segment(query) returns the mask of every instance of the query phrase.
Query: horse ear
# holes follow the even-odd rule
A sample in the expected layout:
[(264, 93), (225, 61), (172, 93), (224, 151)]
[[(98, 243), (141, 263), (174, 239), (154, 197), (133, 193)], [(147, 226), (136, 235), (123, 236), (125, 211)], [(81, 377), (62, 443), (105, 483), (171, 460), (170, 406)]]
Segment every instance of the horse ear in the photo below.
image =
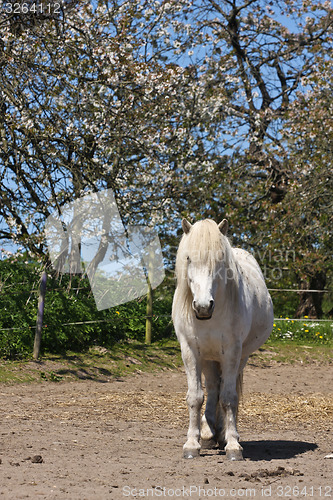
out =
[(222, 222), (219, 223), (218, 226), (219, 229), (223, 235), (226, 235), (228, 230), (228, 221), (225, 219), (223, 219)]
[(182, 221), (182, 228), (185, 234), (188, 234), (192, 226), (190, 222), (185, 218)]

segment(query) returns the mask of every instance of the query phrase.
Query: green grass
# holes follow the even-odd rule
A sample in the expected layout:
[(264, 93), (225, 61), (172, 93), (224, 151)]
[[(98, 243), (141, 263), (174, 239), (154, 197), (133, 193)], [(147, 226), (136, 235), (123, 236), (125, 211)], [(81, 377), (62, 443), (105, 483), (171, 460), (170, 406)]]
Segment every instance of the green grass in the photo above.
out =
[(306, 316), (301, 320), (294, 320), (290, 319), (282, 320), (276, 320), (273, 329), (270, 339), (272, 342), (277, 340), (284, 341), (307, 342), (318, 345), (333, 345), (333, 320), (321, 321), (310, 321)]
[(146, 345), (134, 340), (116, 343), (111, 350), (97, 346), (84, 353), (68, 352), (64, 355), (45, 354), (37, 363), (30, 359), (16, 361), (0, 360), (0, 383), (12, 384), (19, 383), (44, 382), (59, 382), (67, 380), (85, 380), (106, 381), (114, 378), (118, 378), (132, 373), (173, 369), (179, 368), (182, 364), (179, 345), (176, 340), (172, 340), (156, 342), (150, 345)]
[[(177, 369), (182, 366), (179, 343), (175, 340), (165, 340), (146, 345), (134, 340), (129, 340), (116, 343), (109, 349), (96, 346), (83, 353), (69, 352), (64, 355), (45, 354), (38, 363), (29, 359), (17, 361), (0, 360), (0, 383), (10, 384), (39, 382), (44, 383), (86, 379), (98, 381), (105, 381), (138, 372), (150, 372), (160, 370)], [(318, 364), (333, 363), (332, 351), (333, 343), (333, 337), (332, 333), (333, 321), (323, 322), (313, 322), (305, 318), (301, 321), (287, 320), (275, 322), (272, 334), (266, 343), (255, 353), (251, 357), (249, 362), (257, 366), (267, 366), (273, 363), (313, 363)]]
[(319, 365), (332, 364), (333, 362), (332, 345), (321, 345), (308, 343), (305, 345), (304, 343), (290, 340), (280, 341), (282, 340), (269, 340), (257, 351), (251, 355), (248, 363), (252, 365), (262, 367), (280, 363), (287, 364), (296, 364), (307, 365), (312, 364)]

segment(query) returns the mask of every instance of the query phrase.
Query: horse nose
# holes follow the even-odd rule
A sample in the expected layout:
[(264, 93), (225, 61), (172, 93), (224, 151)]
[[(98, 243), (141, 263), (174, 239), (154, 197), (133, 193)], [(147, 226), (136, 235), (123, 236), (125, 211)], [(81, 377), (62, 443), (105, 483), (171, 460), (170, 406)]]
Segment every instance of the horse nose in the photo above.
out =
[(214, 301), (212, 298), (207, 305), (205, 304), (198, 304), (197, 301), (193, 300), (193, 307), (194, 309), (198, 309), (207, 310), (209, 313), (214, 307)]
[(194, 300), (193, 301), (192, 305), (198, 319), (201, 319), (206, 318), (206, 319), (210, 318), (213, 312), (214, 306), (215, 304), (213, 299), (210, 299), (208, 303), (202, 304), (201, 304)]

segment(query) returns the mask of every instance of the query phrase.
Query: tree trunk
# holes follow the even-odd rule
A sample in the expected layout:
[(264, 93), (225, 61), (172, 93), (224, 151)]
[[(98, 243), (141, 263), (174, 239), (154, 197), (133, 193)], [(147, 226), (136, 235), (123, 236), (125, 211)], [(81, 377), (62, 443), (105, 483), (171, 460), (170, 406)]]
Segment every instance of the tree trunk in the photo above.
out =
[(146, 318), (146, 326), (145, 343), (147, 344), (151, 344), (152, 336), (152, 324), (153, 302), (153, 293), (151, 285), (149, 278), (148, 279), (148, 290), (147, 297)]
[[(300, 301), (295, 314), (295, 317), (298, 318), (306, 316), (316, 319), (321, 318), (323, 314), (322, 307), (322, 302), (324, 294), (316, 292), (307, 292), (305, 291), (300, 293)], [(325, 271), (317, 271), (310, 279), (309, 281), (302, 281), (300, 285), (300, 289), (309, 290), (324, 290), (326, 283), (326, 275)]]

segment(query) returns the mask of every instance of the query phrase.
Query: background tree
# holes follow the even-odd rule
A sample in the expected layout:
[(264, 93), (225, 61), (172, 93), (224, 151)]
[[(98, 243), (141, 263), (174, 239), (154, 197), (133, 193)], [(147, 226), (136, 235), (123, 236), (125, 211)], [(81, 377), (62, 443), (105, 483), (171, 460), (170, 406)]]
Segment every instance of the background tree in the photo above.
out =
[[(283, 286), (282, 281), (295, 288), (299, 286), (324, 289), (330, 257), (325, 221), (331, 218), (330, 185), (323, 194), (321, 179), (328, 179), (327, 170), (320, 158), (330, 154), (331, 148), (329, 103), (331, 96), (329, 91), (331, 70), (329, 62), (332, 56), (332, 10), (330, 2), (321, 3), (289, 1), (278, 5), (271, 2), (226, 0), (222, 2), (205, 0), (198, 2), (183, 2), (182, 9), (178, 5), (171, 11), (169, 29), (166, 33), (166, 44), (175, 46), (179, 59), (187, 51), (198, 71), (197, 76), (198, 84), (205, 88), (207, 95), (215, 95), (215, 107), (211, 105), (209, 123), (220, 156), (227, 153), (229, 160), (229, 181), (222, 171), (220, 183), (218, 168), (214, 172), (214, 194), (210, 191), (210, 198), (220, 200), (215, 209), (223, 207), (233, 223), (232, 228), (240, 244), (252, 247), (263, 266), (271, 267), (277, 264), (271, 260), (275, 250), (294, 249), (295, 255), (286, 253), (281, 264), (289, 274), (278, 275), (279, 283), (272, 275), (270, 285)], [(322, 106), (327, 110), (320, 138), (316, 139), (316, 154), (311, 156), (315, 175), (304, 175), (304, 165), (310, 161), (303, 147), (302, 162), (291, 145), (290, 128), (296, 139), (312, 143), (316, 134), (306, 105), (303, 115), (298, 116), (304, 100), (316, 99), (317, 107), (312, 109), (316, 114)], [(309, 294), (301, 295), (297, 314), (321, 315), (321, 294), (310, 294), (311, 306), (307, 303)], [(311, 99), (307, 95), (310, 85), (319, 87)], [(215, 211), (211, 202), (208, 213)], [(162, 40), (158, 52), (162, 53)], [(311, 190), (317, 194), (310, 197)], [(317, 116), (323, 117), (323, 110)], [(299, 196), (305, 201), (299, 203)]]
[[(292, 209), (298, 194), (320, 189), (315, 177), (301, 174), (307, 161), (299, 146), (302, 135), (297, 133), (298, 114), (311, 84), (326, 87), (329, 81), (328, 65), (332, 44), (332, 10), (330, 2), (287, 0), (278, 5), (262, 0), (176, 0), (156, 2), (134, 0), (108, 2), (67, 4), (58, 16), (16, 18), (1, 10), (0, 81), (1, 110), (0, 127), (2, 145), (0, 155), (1, 237), (22, 245), (36, 255), (43, 256), (45, 252), (42, 231), (44, 220), (50, 212), (89, 192), (109, 187), (114, 190), (124, 223), (150, 222), (159, 225), (164, 238), (167, 261), (172, 262), (176, 228), (181, 216), (230, 218), (236, 244), (252, 248), (263, 265), (271, 265), (269, 249), (295, 248), (300, 259), (308, 251), (307, 265), (288, 261), (284, 265), (294, 273), (283, 280), (301, 279), (294, 274), (300, 268), (303, 281), (311, 278), (311, 250), (323, 253), (319, 265), (326, 264), (329, 249), (323, 215), (317, 218), (320, 229), (311, 243), (296, 233), (304, 214)], [(326, 140), (322, 134), (311, 162), (316, 166)], [(313, 96), (319, 110), (328, 93), (316, 92)], [(308, 115), (302, 114), (303, 130), (311, 134)], [(329, 207), (324, 195), (321, 214)], [(310, 229), (310, 221), (303, 226)]]
[[(87, 191), (110, 187), (117, 193), (125, 220), (132, 213), (144, 213), (161, 206), (163, 199), (156, 188), (168, 175), (160, 161), (168, 147), (168, 140), (174, 129), (172, 108), (179, 84), (186, 86), (186, 77), (182, 69), (172, 65), (162, 66), (140, 53), (142, 42), (137, 24), (137, 12), (141, 6), (133, 1), (130, 5), (99, 6), (95, 11), (89, 4), (81, 4), (78, 10), (69, 10), (63, 19), (44, 19), (39, 23), (25, 25), (18, 30), (6, 17), (2, 20), (1, 77), (1, 213), (5, 222), (1, 228), (1, 237), (27, 247), (35, 255), (42, 255), (45, 250), (41, 231), (42, 223), (53, 209), (60, 211), (63, 204), (83, 195)], [(179, 132), (179, 143), (186, 143), (186, 135)]]
[[(322, 59), (318, 62), (317, 71), (306, 80), (307, 92), (299, 95), (289, 110), (284, 133), (288, 145), (289, 161), (294, 167), (295, 174), (286, 198), (286, 204), (290, 208), (282, 215), (281, 223), (295, 230), (295, 238), (297, 253), (297, 259), (294, 263), (294, 269), (300, 288), (319, 290), (332, 287), (332, 264), (331, 253), (333, 246), (332, 228), (333, 220), (333, 202), (332, 198), (333, 188), (332, 168), (333, 146), (333, 81), (332, 52), (327, 54), (322, 53)], [(323, 313), (322, 302), (325, 294), (315, 293), (304, 293), (296, 314), (300, 316), (321, 317)]]

